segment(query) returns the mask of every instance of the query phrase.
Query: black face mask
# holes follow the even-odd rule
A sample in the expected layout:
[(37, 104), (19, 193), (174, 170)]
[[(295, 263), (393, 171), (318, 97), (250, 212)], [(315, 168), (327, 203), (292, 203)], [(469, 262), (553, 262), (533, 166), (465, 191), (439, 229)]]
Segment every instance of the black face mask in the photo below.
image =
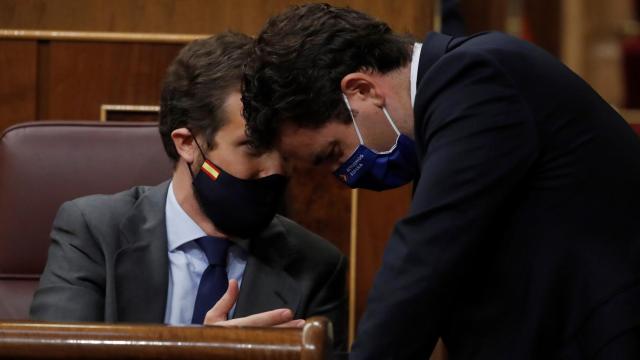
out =
[(200, 205), (203, 211), (219, 230), (227, 235), (244, 238), (248, 238), (258, 235), (270, 224), (275, 215), (283, 196), (287, 183), (287, 179), (284, 175), (276, 174), (257, 179), (241, 179), (233, 176), (206, 158), (196, 141), (205, 161), (202, 165), (199, 173), (194, 176), (189, 165), (189, 170), (193, 179), (193, 186)]

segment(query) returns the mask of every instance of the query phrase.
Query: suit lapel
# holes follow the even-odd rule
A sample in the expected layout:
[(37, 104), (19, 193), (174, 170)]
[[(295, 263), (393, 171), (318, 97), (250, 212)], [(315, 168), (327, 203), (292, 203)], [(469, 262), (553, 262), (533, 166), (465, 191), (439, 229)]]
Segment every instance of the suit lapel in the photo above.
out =
[(284, 271), (271, 267), (258, 258), (250, 255), (247, 263), (235, 312), (233, 317), (237, 318), (280, 308), (287, 308), (292, 309), (295, 313), (299, 313), (300, 292), (292, 278), (287, 275)]
[(290, 308), (297, 316), (303, 309), (299, 309), (301, 297), (301, 290), (293, 278), (283, 269), (294, 250), (287, 244), (286, 233), (276, 218), (270, 226), (259, 238), (252, 240), (249, 249), (249, 255), (243, 278), (239, 296), (234, 314), (234, 318), (242, 317), (261, 312), (282, 308)]
[(443, 34), (434, 32), (430, 32), (425, 39), (421, 49), (418, 68), (417, 85), (418, 87), (422, 79), (426, 73), (447, 51), (450, 42), (452, 41), (453, 37)]
[[(162, 323), (165, 316), (169, 268), (165, 213), (165, 207), (168, 182), (150, 189), (142, 195), (130, 213), (122, 223), (120, 229), (125, 244), (115, 255), (116, 296), (117, 322), (137, 322)], [(251, 242), (248, 249), (249, 253), (235, 312), (234, 318), (240, 317), (280, 308), (290, 308), (298, 316), (304, 310), (300, 308), (301, 290), (295, 281), (283, 268), (295, 250), (289, 246), (284, 229), (276, 218), (263, 234)]]
[[(454, 38), (453, 37), (435, 32), (429, 32), (422, 45), (419, 59), (416, 89), (416, 96), (414, 106), (414, 134), (421, 134), (423, 133), (423, 127), (425, 123), (422, 118), (427, 111), (425, 103), (423, 99), (425, 93), (429, 93), (429, 89), (434, 85), (429, 82), (423, 82), (423, 80), (434, 64), (436, 64), (446, 53), (450, 44)], [(419, 162), (423, 162), (426, 150), (422, 141), (416, 141), (416, 147), (419, 157)], [(414, 191), (418, 180), (414, 181)], [(416, 135), (416, 139), (421, 137)], [(421, 176), (418, 173), (418, 178)]]
[(139, 322), (160, 323), (164, 321), (167, 294), (169, 267), (165, 215), (165, 205), (168, 186), (168, 182), (150, 189), (142, 195), (130, 213), (121, 224), (120, 231), (126, 244), (116, 253), (115, 260), (117, 321), (126, 322)]

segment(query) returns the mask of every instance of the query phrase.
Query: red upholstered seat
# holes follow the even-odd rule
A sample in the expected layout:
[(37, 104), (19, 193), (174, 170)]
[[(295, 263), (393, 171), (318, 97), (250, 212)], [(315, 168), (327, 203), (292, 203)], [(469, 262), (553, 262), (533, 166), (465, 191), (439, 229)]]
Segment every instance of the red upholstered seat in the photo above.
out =
[(114, 193), (136, 185), (154, 185), (170, 178), (172, 166), (162, 147), (156, 123), (45, 122), (41, 121), (21, 124), (7, 129), (0, 138), (0, 319), (24, 319), (28, 317), (28, 310), (32, 296), (45, 263), (50, 240), (49, 235), (53, 218), (62, 202), (81, 196), (96, 193)]

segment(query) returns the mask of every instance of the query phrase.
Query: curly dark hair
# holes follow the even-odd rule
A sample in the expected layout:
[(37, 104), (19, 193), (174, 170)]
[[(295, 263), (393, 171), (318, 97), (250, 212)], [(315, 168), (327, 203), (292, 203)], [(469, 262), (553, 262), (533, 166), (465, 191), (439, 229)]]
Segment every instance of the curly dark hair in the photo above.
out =
[(251, 37), (240, 33), (224, 32), (205, 39), (195, 40), (184, 47), (167, 71), (162, 87), (159, 122), (159, 130), (167, 156), (176, 161), (180, 159), (170, 134), (176, 129), (184, 127), (189, 128), (195, 135), (204, 134), (207, 150), (214, 146), (213, 140), (217, 131), (228, 121), (220, 112), (232, 91), (239, 90), (242, 76), (242, 68), (250, 54), (253, 41)]
[(244, 116), (247, 121), (247, 133), (256, 148), (272, 148), (276, 141), (283, 121), (291, 122), (297, 126), (307, 128), (319, 128), (332, 119), (349, 122), (348, 110), (342, 101), (340, 83), (343, 77), (350, 73), (358, 71), (371, 71), (386, 73), (404, 66), (410, 61), (414, 39), (407, 35), (396, 35), (387, 24), (353, 9), (336, 7), (326, 4), (308, 4), (293, 7), (270, 19), (257, 37), (250, 59), (246, 65), (242, 85), (242, 96)]

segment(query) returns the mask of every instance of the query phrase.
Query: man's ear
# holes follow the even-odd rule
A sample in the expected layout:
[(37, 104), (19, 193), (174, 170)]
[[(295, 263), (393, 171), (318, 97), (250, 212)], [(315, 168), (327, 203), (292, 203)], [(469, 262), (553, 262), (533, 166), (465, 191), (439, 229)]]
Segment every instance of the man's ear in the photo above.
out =
[(171, 137), (175, 147), (178, 154), (186, 163), (190, 164), (194, 162), (196, 158), (198, 151), (197, 146), (194, 140), (191, 132), (186, 128), (179, 128), (171, 132)]
[(366, 100), (373, 101), (376, 106), (380, 107), (384, 106), (384, 97), (380, 96), (375, 79), (369, 74), (362, 72), (354, 72), (346, 75), (341, 81), (341, 90), (349, 99), (351, 103), (352, 100), (359, 101), (364, 101)]

